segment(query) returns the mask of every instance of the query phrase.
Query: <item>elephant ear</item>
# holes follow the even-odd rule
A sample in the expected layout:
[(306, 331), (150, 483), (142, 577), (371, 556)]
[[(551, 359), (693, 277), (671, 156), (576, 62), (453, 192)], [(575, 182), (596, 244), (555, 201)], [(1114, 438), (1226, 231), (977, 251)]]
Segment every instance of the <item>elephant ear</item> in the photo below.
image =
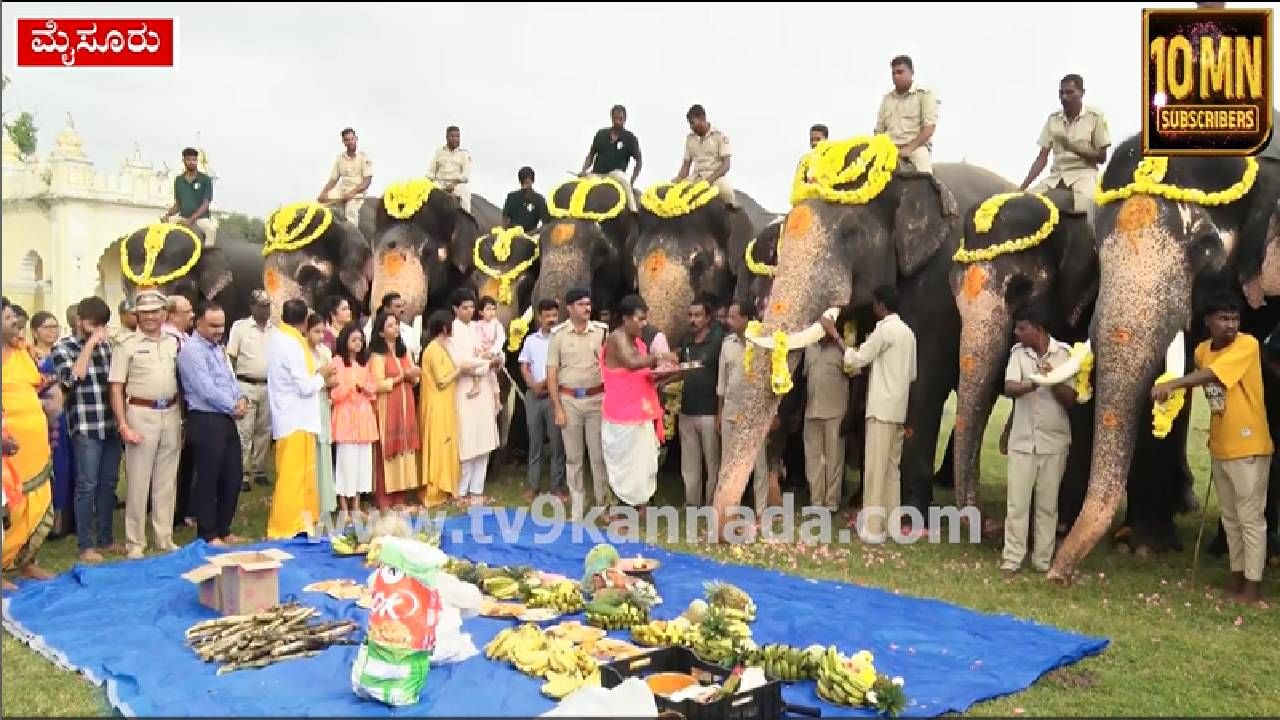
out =
[(363, 303), (371, 286), (374, 271), (372, 248), (361, 232), (349, 224), (345, 224), (343, 234), (338, 241), (337, 255), (339, 280), (352, 296)]
[(196, 281), (201, 297), (205, 300), (211, 300), (232, 283), (233, 276), (226, 256), (220, 247), (204, 247), (196, 268)]
[(899, 272), (905, 276), (912, 276), (942, 248), (949, 227), (954, 224), (958, 216), (957, 201), (949, 189), (930, 174), (918, 173), (897, 173), (897, 180), (901, 188), (894, 217), (893, 235)]
[(1280, 198), (1273, 192), (1265, 196), (1261, 194), (1251, 205), (1243, 220), (1239, 237), (1235, 240), (1237, 273), (1242, 286), (1261, 283), (1262, 287), (1271, 288), (1280, 287), (1280, 277), (1260, 277), (1267, 268), (1266, 256), (1280, 250), (1276, 245), (1280, 243)]
[(377, 230), (380, 215), (389, 219), (383, 207), (381, 197), (369, 198), (362, 206), (358, 214), (358, 228), (366, 243), (371, 246)]
[(475, 243), (484, 234), (473, 216), (465, 210), (459, 208), (449, 244), (448, 254), (452, 256), (451, 259), (458, 271), (465, 275), (471, 272), (473, 268), (473, 255)]

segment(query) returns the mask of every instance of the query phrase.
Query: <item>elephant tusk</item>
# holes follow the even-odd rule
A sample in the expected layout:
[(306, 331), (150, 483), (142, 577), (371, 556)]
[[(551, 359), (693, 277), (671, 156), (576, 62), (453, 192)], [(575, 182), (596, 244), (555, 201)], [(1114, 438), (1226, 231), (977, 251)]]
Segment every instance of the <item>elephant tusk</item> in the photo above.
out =
[(1183, 376), (1185, 371), (1185, 339), (1183, 331), (1179, 330), (1174, 337), (1169, 346), (1166, 352), (1165, 366), (1166, 372), (1174, 378), (1179, 378)]
[[(788, 335), (787, 344), (788, 350), (800, 350), (819, 341), (826, 334), (819, 320), (801, 332)], [(763, 349), (772, 350), (774, 346), (772, 335), (762, 334), (758, 337), (747, 337), (750, 342)], [(833, 307), (822, 314), (833, 323), (839, 315), (839, 308)]]
[(1077, 374), (1085, 357), (1092, 352), (1091, 341), (1085, 341), (1084, 346), (1084, 351), (1079, 353), (1072, 353), (1068, 360), (1062, 365), (1053, 369), (1049, 374), (1032, 374), (1027, 379), (1032, 383), (1038, 385), (1056, 385), (1066, 381)]

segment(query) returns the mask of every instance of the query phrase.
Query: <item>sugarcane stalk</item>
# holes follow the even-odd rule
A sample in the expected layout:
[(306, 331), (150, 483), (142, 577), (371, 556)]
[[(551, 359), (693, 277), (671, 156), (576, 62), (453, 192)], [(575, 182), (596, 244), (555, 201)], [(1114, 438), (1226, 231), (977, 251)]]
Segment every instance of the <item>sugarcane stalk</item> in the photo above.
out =
[(223, 666), (217, 672), (218, 676), (234, 671), (243, 669), (260, 668), (286, 660), (312, 657), (319, 654), (321, 651), (313, 650), (296, 654), (283, 656), (267, 657), (254, 660), (247, 662), (238, 662)]

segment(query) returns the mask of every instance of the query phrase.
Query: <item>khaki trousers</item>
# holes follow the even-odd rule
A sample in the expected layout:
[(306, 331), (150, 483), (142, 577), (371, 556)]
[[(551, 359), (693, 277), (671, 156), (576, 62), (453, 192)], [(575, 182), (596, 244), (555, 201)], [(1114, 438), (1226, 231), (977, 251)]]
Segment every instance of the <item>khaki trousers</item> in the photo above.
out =
[[(755, 509), (758, 520), (768, 506), (769, 482), (767, 450), (767, 442), (762, 442), (754, 465), (752, 481)], [(738, 423), (729, 418), (722, 418), (722, 438), (728, 438), (737, 432)]]
[(634, 190), (625, 172), (621, 170), (616, 170), (608, 173), (607, 175), (616, 180), (622, 185), (625, 190), (626, 206), (629, 211), (637, 212), (636, 198)]
[[(677, 421), (681, 460), (681, 472), (684, 482), (686, 507), (700, 507), (714, 498), (719, 471), (721, 451), (719, 435), (716, 431), (715, 415), (691, 415), (679, 414)], [(704, 469), (706, 473), (705, 484), (703, 476)]]
[(926, 173), (932, 173), (931, 162), (931, 150), (927, 146), (917, 148), (901, 159), (908, 161), (917, 172)]
[(1034, 454), (1010, 451), (1008, 455), (1007, 503), (1002, 569), (1018, 570), (1026, 556), (1028, 528), (1034, 495), (1035, 518), (1034, 523), (1035, 533), (1031, 564), (1036, 571), (1047, 572), (1052, 561), (1056, 540), (1059, 488), (1067, 460), (1067, 453), (1045, 454)]
[(248, 401), (248, 409), (245, 416), (236, 421), (240, 442), (243, 474), (246, 478), (266, 476), (268, 452), (272, 444), (270, 413), (266, 384), (256, 384), (239, 381), (239, 386), (242, 393)]
[(218, 228), (216, 221), (208, 217), (202, 217), (194, 222), (195, 227), (199, 230), (203, 236), (203, 241), (206, 248), (215, 244), (217, 228)]
[(1093, 172), (1080, 177), (1071, 185), (1066, 185), (1065, 180), (1059, 179), (1050, 184), (1050, 180), (1042, 180), (1029, 191), (1038, 194), (1044, 194), (1059, 186), (1067, 186), (1072, 192), (1073, 210), (1085, 212), (1091, 227), (1095, 209), (1094, 195), (1098, 179), (1097, 173)]
[(1234, 460), (1212, 460), (1211, 472), (1221, 509), (1221, 518), (1227, 537), (1231, 572), (1243, 572), (1246, 580), (1261, 582), (1266, 556), (1266, 522), (1264, 511), (1272, 455), (1258, 455)]
[(831, 418), (805, 418), (803, 436), (806, 474), (810, 492), (810, 505), (826, 508), (834, 512), (839, 509), (843, 488), (845, 457), (845, 443), (839, 432), (843, 417)]
[[(863, 511), (866, 515), (865, 525), (861, 529), (865, 537), (883, 540), (890, 514), (901, 505), (901, 479), (900, 464), (904, 434), (904, 424), (890, 423), (868, 417), (866, 421), (866, 431), (863, 488)], [(874, 508), (873, 512), (866, 512)]]
[(560, 399), (566, 418), (566, 424), (561, 430), (565, 456), (566, 480), (570, 490), (573, 513), (578, 519), (585, 508), (584, 454), (589, 455), (595, 504), (605, 505), (609, 504), (610, 492), (601, 444), (602, 395), (580, 399), (562, 395)]
[(356, 197), (344, 202), (338, 200), (346, 190), (341, 187), (336, 187), (331, 189), (327, 197), (334, 201), (329, 205), (337, 207), (335, 209), (341, 211), (347, 221), (353, 224), (359, 225), (359, 213), (365, 201), (365, 197)]
[(149, 496), (151, 504), (151, 528), (156, 547), (162, 550), (171, 548), (176, 497), (176, 483), (182, 440), (182, 411), (176, 406), (160, 410), (129, 405), (126, 409), (126, 423), (144, 439), (137, 445), (125, 444), (124, 457), (127, 486), (125, 516), (126, 550), (143, 552), (147, 545), (145, 522)]
[(460, 207), (470, 213), (471, 211), (471, 194), (469, 188), (469, 183), (457, 183), (446, 191), (455, 198), (459, 203)]

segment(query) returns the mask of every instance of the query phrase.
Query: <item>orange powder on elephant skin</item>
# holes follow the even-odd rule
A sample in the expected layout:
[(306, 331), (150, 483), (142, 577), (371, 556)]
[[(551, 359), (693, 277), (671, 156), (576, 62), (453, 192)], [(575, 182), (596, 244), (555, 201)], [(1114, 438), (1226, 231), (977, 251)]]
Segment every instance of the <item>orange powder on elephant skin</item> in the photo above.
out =
[(551, 234), (551, 241), (556, 245), (563, 245), (572, 240), (575, 234), (576, 230), (574, 225), (570, 223), (565, 223), (554, 228)]
[(987, 273), (978, 265), (974, 264), (969, 266), (964, 275), (962, 290), (964, 297), (971, 300), (975, 298), (982, 290), (988, 278)]
[(279, 272), (273, 268), (267, 268), (264, 272), (264, 287), (269, 295), (275, 295), (280, 292), (282, 285), (282, 279)]

